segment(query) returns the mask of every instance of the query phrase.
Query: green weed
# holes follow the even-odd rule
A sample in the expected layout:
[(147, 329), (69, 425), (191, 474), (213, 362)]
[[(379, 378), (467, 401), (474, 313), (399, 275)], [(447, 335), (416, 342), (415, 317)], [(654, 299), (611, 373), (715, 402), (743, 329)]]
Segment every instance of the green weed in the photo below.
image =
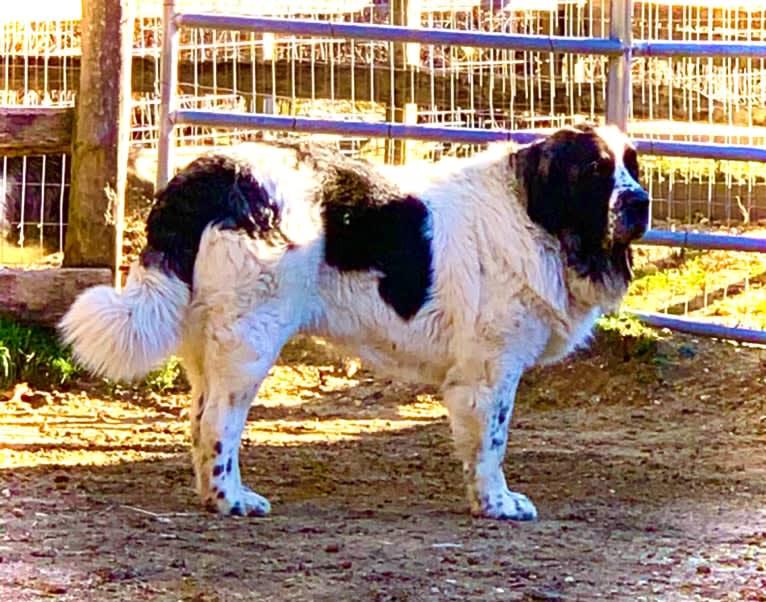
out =
[(69, 352), (61, 343), (54, 329), (39, 326), (23, 325), (4, 318), (0, 318), (0, 387), (6, 387), (18, 382), (25, 381), (35, 385), (58, 385), (66, 383), (82, 372), (74, 363)]

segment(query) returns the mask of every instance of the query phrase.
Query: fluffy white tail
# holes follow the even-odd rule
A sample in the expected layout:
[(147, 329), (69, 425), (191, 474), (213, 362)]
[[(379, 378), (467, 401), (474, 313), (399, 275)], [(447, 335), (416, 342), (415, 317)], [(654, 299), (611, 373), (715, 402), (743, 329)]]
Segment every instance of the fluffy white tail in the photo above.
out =
[(76, 360), (93, 373), (115, 380), (131, 380), (144, 376), (178, 347), (182, 323), (190, 298), (189, 288), (183, 281), (154, 267), (145, 268), (136, 262), (132, 267), (125, 287), (121, 294), (109, 286), (96, 286), (81, 294), (61, 320), (59, 327), (65, 342), (71, 344)]

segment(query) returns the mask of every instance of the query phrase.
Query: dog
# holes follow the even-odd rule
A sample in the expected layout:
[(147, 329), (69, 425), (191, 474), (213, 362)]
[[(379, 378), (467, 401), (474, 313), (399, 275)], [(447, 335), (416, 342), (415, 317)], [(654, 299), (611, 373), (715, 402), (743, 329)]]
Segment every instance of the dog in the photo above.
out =
[(508, 489), (502, 466), (518, 380), (529, 367), (557, 361), (587, 342), (596, 318), (618, 306), (632, 277), (630, 244), (646, 232), (650, 198), (640, 183), (636, 150), (618, 128), (586, 124), (563, 128), (527, 146), (499, 143), (472, 157), (406, 167), (378, 167), (309, 141), (250, 143), (200, 157), (179, 172), (158, 195), (147, 221), (147, 246), (131, 269), (122, 293), (104, 285), (82, 292), (62, 319), (59, 329), (78, 361), (93, 372), (114, 379), (137, 379), (173, 352), (181, 356), (191, 387), (191, 444), (197, 491), (209, 509), (225, 514), (259, 516), (270, 512), (270, 502), (241, 483), (238, 452), (249, 407), (286, 341), (300, 331), (330, 338), (385, 374), (438, 386), (448, 413), (457, 456), (462, 462), (468, 502), (474, 516), (531, 521), (538, 511), (526, 495)]

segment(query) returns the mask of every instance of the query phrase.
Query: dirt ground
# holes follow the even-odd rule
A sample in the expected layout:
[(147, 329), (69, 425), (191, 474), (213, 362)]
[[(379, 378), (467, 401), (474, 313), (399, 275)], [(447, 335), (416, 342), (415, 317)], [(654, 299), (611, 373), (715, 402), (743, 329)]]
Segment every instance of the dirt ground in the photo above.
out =
[(160, 394), (81, 383), (65, 391), (9, 391), (0, 408), (0, 601), (125, 601), (452, 600), (766, 600), (766, 351), (675, 335), (664, 339), (652, 353), (636, 358), (630, 345), (603, 342), (563, 365), (527, 375), (518, 398), (506, 466), (509, 482), (535, 500), (541, 515), (536, 523), (516, 524), (474, 519), (468, 515), (444, 411), (429, 390), (384, 380), (362, 370), (355, 374), (319, 342), (304, 341), (291, 345), (252, 410), (242, 456), (245, 481), (272, 500), (273, 514), (264, 519), (222, 518), (204, 512), (193, 494), (188, 456), (187, 406), (184, 394)]

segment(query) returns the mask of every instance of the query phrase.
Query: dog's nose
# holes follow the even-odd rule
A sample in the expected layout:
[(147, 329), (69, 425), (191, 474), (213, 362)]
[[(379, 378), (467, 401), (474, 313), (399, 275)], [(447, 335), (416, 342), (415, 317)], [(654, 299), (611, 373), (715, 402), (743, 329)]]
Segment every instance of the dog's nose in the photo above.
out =
[(620, 210), (627, 210), (625, 209), (635, 210), (648, 209), (649, 201), (649, 194), (642, 188), (631, 188), (620, 193), (618, 197), (618, 202)]
[(648, 193), (642, 188), (631, 188), (620, 193), (617, 198), (616, 209), (619, 216), (614, 234), (617, 240), (627, 243), (642, 237), (648, 227), (650, 201)]

